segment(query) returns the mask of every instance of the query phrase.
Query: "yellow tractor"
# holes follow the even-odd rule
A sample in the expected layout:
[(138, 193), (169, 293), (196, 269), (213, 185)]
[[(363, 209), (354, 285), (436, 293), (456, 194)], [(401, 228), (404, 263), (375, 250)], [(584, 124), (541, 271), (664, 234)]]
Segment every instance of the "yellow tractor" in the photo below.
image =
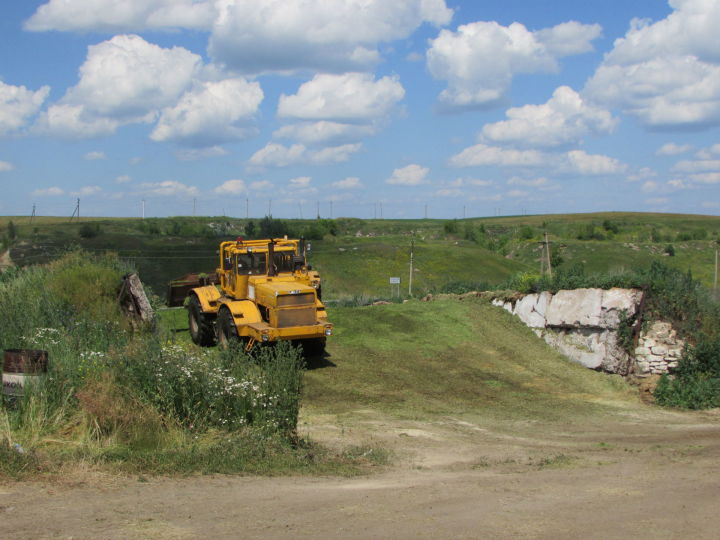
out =
[(320, 354), (324, 349), (326, 337), (332, 335), (333, 325), (328, 322), (325, 307), (321, 301), (321, 287), (319, 274), (307, 265), (304, 241), (293, 239), (238, 240), (220, 243), (216, 283), (190, 288), (186, 303), (190, 334), (195, 344), (207, 346), (217, 343), (225, 345), (234, 340), (242, 341), (246, 350), (251, 350), (255, 343), (267, 343), (282, 340), (291, 340), (302, 345), (307, 354)]

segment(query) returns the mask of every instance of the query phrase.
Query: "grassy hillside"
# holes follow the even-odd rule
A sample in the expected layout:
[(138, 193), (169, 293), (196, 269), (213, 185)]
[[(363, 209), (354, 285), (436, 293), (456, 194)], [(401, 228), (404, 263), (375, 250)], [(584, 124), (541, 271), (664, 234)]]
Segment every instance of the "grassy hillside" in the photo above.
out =
[(447, 300), (428, 303), (414, 302), (357, 308), (333, 308), (329, 314), (336, 327), (336, 334), (329, 343), (329, 366), (307, 371), (303, 404), (310, 412), (324, 414), (342, 414), (369, 408), (410, 418), (438, 415), (468, 415), (478, 419), (566, 421), (638, 405), (636, 394), (619, 378), (594, 372), (569, 361), (553, 350), (510, 314), (483, 301), (463, 301)]
[[(546, 231), (549, 235), (557, 269), (583, 263), (587, 273), (614, 271), (646, 265), (656, 259), (683, 271), (689, 270), (707, 286), (712, 286), (714, 274), (714, 255), (720, 233), (720, 218), (711, 216), (627, 213), (583, 214), (473, 218), (462, 220), (365, 220), (340, 218), (325, 224), (330, 227), (322, 240), (312, 240), (311, 262), (323, 273), (325, 298), (336, 299), (351, 296), (386, 297), (390, 295), (389, 277), (402, 277), (401, 292), (407, 294), (410, 242), (415, 242), (414, 294), (418, 294), (443, 288), (452, 282), (463, 281), (497, 286), (516, 272), (539, 272), (540, 241)], [(217, 264), (215, 252), (220, 241), (246, 234), (247, 220), (222, 217), (183, 217), (156, 219), (85, 219), (78, 223), (59, 218), (36, 218), (31, 224), (28, 217), (0, 218), (0, 238), (16, 264), (23, 265), (45, 262), (56, 258), (73, 245), (95, 253), (111, 250), (137, 267), (143, 280), (162, 296), (169, 280), (192, 271), (212, 271)], [(317, 220), (284, 220), (284, 225), (295, 235), (317, 232)], [(8, 240), (8, 224), (13, 221), (16, 237)]]

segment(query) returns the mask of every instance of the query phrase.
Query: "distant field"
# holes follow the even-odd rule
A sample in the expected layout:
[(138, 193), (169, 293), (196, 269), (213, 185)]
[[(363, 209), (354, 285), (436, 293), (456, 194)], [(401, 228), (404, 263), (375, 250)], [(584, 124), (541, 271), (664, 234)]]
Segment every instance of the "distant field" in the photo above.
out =
[[(610, 212), (606, 213), (470, 218), (463, 220), (380, 220), (338, 219), (333, 221), (335, 235), (325, 233), (324, 240), (311, 240), (310, 262), (323, 273), (325, 298), (336, 299), (356, 296), (387, 297), (391, 294), (389, 277), (401, 277), (400, 293), (406, 295), (408, 291), (410, 245), (414, 242), (413, 294), (439, 290), (453, 282), (465, 282), (490, 286), (499, 284), (517, 272), (538, 272), (541, 241), (545, 232), (549, 235), (557, 270), (579, 264), (584, 265), (586, 273), (616, 271), (646, 265), (656, 259), (684, 271), (689, 270), (707, 286), (713, 286), (715, 251), (720, 233), (720, 218), (714, 216)], [(213, 270), (217, 266), (216, 252), (219, 241), (245, 234), (247, 220), (221, 217), (179, 217), (158, 219), (102, 218), (83, 218), (80, 223), (57, 217), (37, 217), (31, 224), (28, 217), (0, 217), (0, 239), (7, 234), (8, 222), (12, 221), (18, 233), (10, 248), (11, 261), (20, 265), (46, 262), (75, 246), (97, 253), (111, 251), (132, 262), (138, 269), (143, 280), (162, 296), (168, 281), (184, 273)], [(286, 225), (299, 234), (316, 225), (316, 220), (283, 220)], [(83, 226), (97, 228), (98, 234), (92, 237), (80, 237)]]

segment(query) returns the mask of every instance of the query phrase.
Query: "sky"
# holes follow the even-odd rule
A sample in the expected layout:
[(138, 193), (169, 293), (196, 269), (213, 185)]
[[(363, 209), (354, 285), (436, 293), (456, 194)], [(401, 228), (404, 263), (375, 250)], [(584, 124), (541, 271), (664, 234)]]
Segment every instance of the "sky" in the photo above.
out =
[(392, 0), (8, 0), (0, 4), (0, 215), (72, 215), (78, 199), (82, 216), (129, 216), (215, 215), (288, 218), (443, 218), (607, 211), (643, 211), (720, 215), (720, 0)]

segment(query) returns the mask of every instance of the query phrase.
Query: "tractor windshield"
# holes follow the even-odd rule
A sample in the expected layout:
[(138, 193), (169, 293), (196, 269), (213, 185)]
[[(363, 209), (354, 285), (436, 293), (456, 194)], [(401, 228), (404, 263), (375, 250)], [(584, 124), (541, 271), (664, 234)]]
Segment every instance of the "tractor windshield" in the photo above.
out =
[(283, 272), (292, 272), (294, 269), (293, 263), (293, 259), (294, 251), (284, 251), (280, 252), (276, 251), (273, 255), (273, 262), (278, 273)]
[(266, 253), (246, 253), (246, 254), (237, 254), (237, 275), (257, 275), (266, 273)]

